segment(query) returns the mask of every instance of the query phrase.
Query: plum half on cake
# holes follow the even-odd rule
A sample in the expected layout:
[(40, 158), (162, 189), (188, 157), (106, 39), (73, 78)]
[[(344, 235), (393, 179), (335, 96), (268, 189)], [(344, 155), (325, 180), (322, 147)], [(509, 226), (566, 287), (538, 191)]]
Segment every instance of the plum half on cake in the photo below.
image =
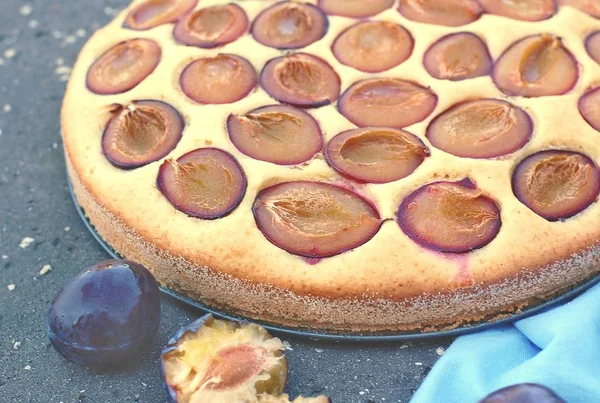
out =
[(101, 236), (124, 257), (147, 265), (161, 284), (218, 309), (277, 324), (334, 331), (367, 332), (444, 329), (484, 319), (494, 319), (552, 297), (600, 272), (600, 64), (600, 8), (590, 1), (562, 0), (349, 0), (291, 1), (137, 0), (88, 41), (74, 66), (62, 109), (62, 131), (69, 175), (78, 201)]

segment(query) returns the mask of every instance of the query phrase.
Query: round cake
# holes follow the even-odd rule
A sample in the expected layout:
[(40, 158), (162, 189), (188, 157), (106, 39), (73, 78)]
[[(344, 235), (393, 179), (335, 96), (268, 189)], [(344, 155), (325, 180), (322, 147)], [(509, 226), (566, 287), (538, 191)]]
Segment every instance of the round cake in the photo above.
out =
[(340, 332), (431, 331), (499, 318), (554, 297), (600, 272), (600, 65), (600, 6), (585, 0), (350, 0), (291, 1), (137, 0), (88, 41), (74, 66), (62, 108), (62, 129), (68, 173), (78, 201), (100, 235), (122, 256), (146, 265), (164, 286), (220, 310), (280, 325)]

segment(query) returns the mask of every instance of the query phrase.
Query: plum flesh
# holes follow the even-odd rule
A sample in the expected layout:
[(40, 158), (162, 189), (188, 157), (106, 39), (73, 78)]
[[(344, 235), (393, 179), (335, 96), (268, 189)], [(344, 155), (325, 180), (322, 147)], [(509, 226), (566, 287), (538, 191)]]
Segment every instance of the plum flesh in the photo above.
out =
[(355, 248), (369, 241), (379, 230), (381, 223), (380, 216), (374, 205), (352, 191), (333, 185), (321, 182), (298, 181), (281, 183), (262, 190), (256, 198), (253, 208), (254, 216), (258, 227), (270, 242), (292, 254), (313, 258), (330, 257)]
[(166, 160), (160, 167), (156, 185), (170, 203), (180, 211), (192, 217), (209, 220), (221, 218), (231, 213), (239, 204), (245, 195), (247, 184), (246, 177), (240, 165), (232, 155), (222, 150), (215, 148), (200, 148), (185, 154), (176, 161)]
[(293, 107), (281, 105), (273, 105), (259, 108), (251, 111), (244, 115), (230, 115), (227, 121), (227, 125), (229, 136), (233, 144), (242, 152), (252, 158), (281, 165), (293, 165), (305, 162), (313, 158), (315, 154), (321, 150), (323, 143), (320, 127), (314, 118), (306, 112)]
[(575, 8), (596, 18), (600, 18), (600, 3), (596, 0), (557, 0), (559, 5), (566, 6), (570, 6)]
[(155, 41), (147, 39), (132, 39), (117, 44), (110, 48), (95, 61), (88, 71), (86, 79), (87, 88), (94, 93), (102, 95), (109, 95), (123, 93), (135, 87), (154, 71), (161, 59), (161, 50), (159, 46)]
[(55, 349), (67, 359), (77, 364), (97, 368), (121, 367), (140, 358), (140, 353), (150, 345), (158, 329), (160, 317), (160, 299), (158, 286), (152, 274), (140, 264), (124, 260), (108, 260), (86, 268), (68, 283), (64, 287), (52, 302), (47, 315), (47, 333)]
[(386, 183), (398, 180), (408, 176), (414, 172), (429, 155), (429, 150), (420, 139), (406, 131), (386, 128), (364, 128), (350, 130), (339, 134), (332, 139), (327, 146), (326, 153), (327, 160), (331, 166), (343, 175), (362, 182), (379, 183)]
[(382, 12), (392, 7), (395, 0), (318, 0), (318, 7), (322, 9), (326, 14), (355, 18), (364, 18), (373, 16)]
[(557, 10), (555, 0), (480, 0), (485, 12), (491, 14), (502, 16), (513, 19), (527, 21), (539, 21), (547, 19), (553, 16)]
[(583, 211), (597, 200), (600, 190), (600, 169), (590, 158), (577, 152), (558, 150), (547, 150), (532, 155), (526, 158), (518, 165), (513, 174), (512, 181), (513, 192), (519, 200), (534, 212), (549, 221), (555, 221), (567, 219)]
[(483, 10), (477, 0), (400, 0), (398, 10), (406, 19), (424, 23), (448, 26), (459, 26), (468, 24), (477, 20), (480, 16)]
[(582, 116), (592, 127), (598, 131), (600, 131), (600, 87), (597, 87), (587, 92), (580, 98), (578, 106), (579, 106), (579, 110)]
[(212, 48), (224, 45), (233, 42), (246, 32), (248, 28), (248, 19), (246, 14), (242, 8), (235, 4), (226, 4), (202, 8), (188, 15), (179, 22), (174, 29), (174, 36), (177, 42), (191, 46), (196, 46), (202, 48)]
[(466, 253), (483, 247), (490, 243), (497, 235), (501, 226), (500, 210), (495, 201), (487, 196), (468, 179), (457, 182), (437, 182), (429, 184), (417, 190), (404, 199), (399, 208), (397, 218), (399, 224), (404, 233), (421, 246), (441, 252), (452, 253)]
[(563, 399), (558, 396), (554, 391), (542, 385), (529, 383), (523, 383), (510, 386), (500, 389), (490, 394), (480, 401), (479, 403), (566, 403)]
[(588, 36), (585, 43), (587, 52), (592, 59), (596, 62), (600, 64), (600, 31), (596, 31)]
[(124, 27), (135, 30), (146, 30), (161, 25), (174, 22), (194, 8), (199, 0), (148, 0), (138, 6), (129, 13), (125, 20)]

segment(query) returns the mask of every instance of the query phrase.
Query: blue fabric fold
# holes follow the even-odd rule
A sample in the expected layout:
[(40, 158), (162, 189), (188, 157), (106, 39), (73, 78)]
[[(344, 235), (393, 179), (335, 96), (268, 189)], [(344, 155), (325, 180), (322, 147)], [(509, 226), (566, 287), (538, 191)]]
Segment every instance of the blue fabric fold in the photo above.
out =
[(453, 343), (435, 365), (413, 397), (410, 403), (476, 403), (488, 394), (505, 386), (527, 382), (539, 383), (552, 389), (568, 403), (600, 403), (600, 283), (570, 302), (534, 316), (517, 321), (513, 324), (459, 337)]

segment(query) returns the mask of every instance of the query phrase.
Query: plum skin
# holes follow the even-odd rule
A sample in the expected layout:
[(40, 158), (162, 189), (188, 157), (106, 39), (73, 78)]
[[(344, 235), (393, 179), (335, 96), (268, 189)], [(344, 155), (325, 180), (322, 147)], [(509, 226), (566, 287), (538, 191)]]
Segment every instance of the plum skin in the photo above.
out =
[[(560, 397), (554, 391), (547, 387), (539, 384), (531, 383), (522, 383), (505, 387), (491, 393), (478, 402), (481, 403), (509, 403), (513, 402), (518, 403), (567, 403)], [(535, 396), (531, 394), (527, 392), (534, 392)], [(536, 400), (540, 398), (544, 400)]]

